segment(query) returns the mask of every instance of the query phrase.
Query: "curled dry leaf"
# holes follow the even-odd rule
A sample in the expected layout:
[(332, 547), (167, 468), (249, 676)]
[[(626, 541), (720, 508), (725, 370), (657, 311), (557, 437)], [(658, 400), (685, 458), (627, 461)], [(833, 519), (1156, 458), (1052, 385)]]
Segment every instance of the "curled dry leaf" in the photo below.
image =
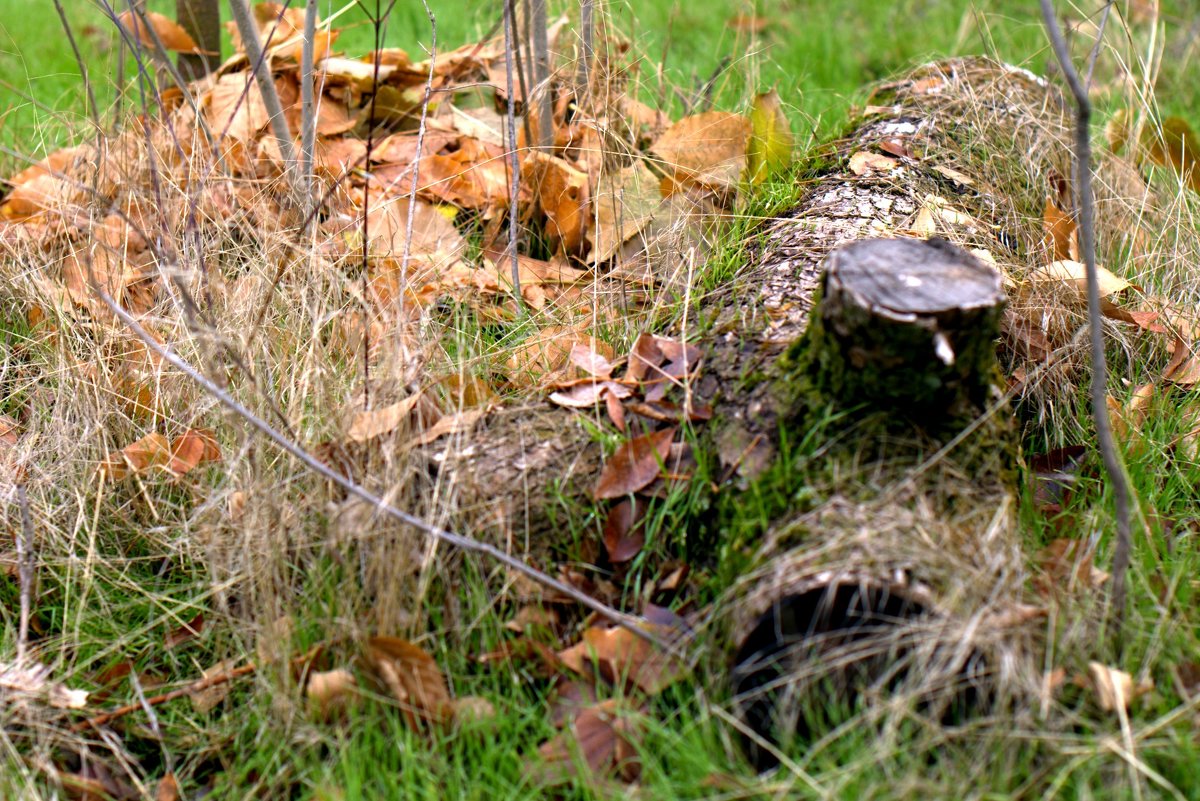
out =
[(220, 460), (222, 455), (213, 433), (205, 429), (190, 429), (170, 442), (171, 458), (167, 469), (177, 475), (182, 475), (202, 464)]
[(164, 637), (164, 647), (169, 650), (199, 637), (205, 626), (205, 616), (204, 612), (199, 612), (192, 619), (169, 631)]
[(344, 668), (330, 671), (311, 673), (305, 688), (305, 698), (309, 709), (318, 719), (327, 720), (343, 712), (358, 696), (358, 684), (354, 674)]
[(863, 176), (872, 172), (887, 172), (899, 166), (899, 161), (891, 157), (870, 151), (856, 151), (848, 160), (848, 169), (857, 176)]
[(601, 174), (594, 200), (594, 209), (589, 212), (589, 226), (586, 236), (592, 247), (586, 260), (590, 264), (606, 262), (616, 254), (622, 244), (643, 230), (651, 221), (663, 202), (658, 179), (641, 160), (615, 173)]
[(144, 12), (145, 20), (149, 27), (132, 11), (123, 11), (117, 18), (121, 25), (143, 46), (151, 49), (155, 48), (154, 37), (151, 32), (155, 33), (165, 49), (180, 52), (198, 52), (198, 46), (189, 34), (178, 24), (163, 14), (151, 11)]
[(1153, 690), (1155, 684), (1150, 680), (1135, 684), (1132, 676), (1126, 672), (1094, 661), (1089, 663), (1089, 673), (1090, 685), (1096, 695), (1096, 700), (1102, 711), (1109, 712), (1129, 709), (1131, 703), (1139, 697)]
[(160, 779), (157, 785), (155, 795), (155, 801), (177, 801), (180, 797), (180, 791), (178, 783), (173, 772), (169, 772)]
[[(607, 627), (593, 626), (585, 631), (582, 641), (558, 653), (562, 662), (580, 675), (591, 676), (595, 667), (603, 679), (619, 686), (628, 683), (653, 696), (677, 680), (682, 673), (683, 665), (676, 659), (645, 638), (625, 627)], [(677, 633), (674, 628), (647, 622), (645, 629), (665, 639)]]
[(1190, 344), (1180, 337), (1174, 339), (1172, 355), (1163, 373), (1164, 379), (1180, 386), (1191, 387), (1200, 383), (1200, 354), (1194, 353)]
[(622, 443), (605, 464), (593, 492), (593, 497), (598, 500), (617, 498), (637, 491), (649, 485), (659, 474), (661, 466), (667, 458), (677, 428), (671, 427), (643, 435)]
[(615, 698), (582, 708), (576, 713), (568, 729), (541, 745), (538, 750), (540, 764), (531, 767), (530, 773), (543, 782), (550, 784), (562, 783), (579, 774), (580, 761), (588, 778), (595, 780), (613, 777), (632, 782), (640, 775), (640, 764), (634, 744), (636, 729), (627, 709)]
[(0, 663), (0, 704), (23, 703), (42, 703), (58, 709), (79, 709), (87, 706), (88, 692), (70, 689), (63, 685), (50, 680), (50, 667), (39, 664), (30, 664)]
[(549, 397), (550, 401), (558, 405), (570, 408), (590, 408), (601, 402), (606, 401), (610, 398), (623, 399), (632, 395), (633, 390), (627, 386), (611, 381), (587, 381), (577, 383), (567, 389), (554, 392)]
[[(1035, 282), (1055, 282), (1074, 289), (1082, 301), (1086, 302), (1087, 294), (1087, 281), (1086, 266), (1081, 262), (1070, 260), (1057, 260), (1029, 274), (1029, 280)], [(1101, 297), (1107, 297), (1123, 291), (1133, 285), (1102, 266), (1096, 265), (1099, 288)]]
[(384, 636), (377, 636), (368, 640), (365, 655), (366, 664), (393, 696), (410, 726), (417, 727), (422, 724), (444, 724), (453, 717), (454, 708), (443, 673), (432, 656), (415, 644), (400, 638)]
[(431, 427), (410, 439), (405, 444), (405, 448), (427, 445), (444, 436), (469, 433), (488, 412), (488, 408), (467, 409), (439, 418)]
[(377, 409), (358, 412), (354, 417), (346, 436), (352, 442), (360, 443), (368, 441), (393, 431), (403, 423), (408, 421), (418, 409), (418, 405), (424, 396), (418, 391), (399, 401)]
[(1043, 215), (1043, 247), (1052, 260), (1079, 260), (1079, 255), (1077, 226), (1073, 216), (1061, 210), (1048, 198), (1045, 203)]

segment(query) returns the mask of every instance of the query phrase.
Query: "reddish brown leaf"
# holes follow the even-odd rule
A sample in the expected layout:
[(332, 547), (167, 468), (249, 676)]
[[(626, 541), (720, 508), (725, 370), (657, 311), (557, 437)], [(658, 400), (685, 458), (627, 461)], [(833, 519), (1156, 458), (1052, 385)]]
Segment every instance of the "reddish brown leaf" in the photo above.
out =
[(538, 752), (543, 763), (537, 771), (543, 781), (554, 783), (565, 781), (579, 773), (575, 754), (581, 756), (589, 778), (594, 780), (614, 777), (627, 782), (635, 781), (640, 774), (640, 764), (631, 737), (635, 732), (632, 722), (625, 714), (618, 700), (610, 699), (584, 708), (577, 713), (569, 729), (541, 745)]
[(376, 636), (367, 641), (366, 663), (394, 697), (410, 726), (417, 727), (424, 723), (445, 724), (453, 717), (453, 708), (448, 687), (442, 672), (434, 659), (426, 651), (406, 640), (394, 637)]
[(676, 428), (671, 427), (637, 437), (622, 444), (605, 464), (592, 495), (596, 500), (617, 498), (639, 490), (648, 485), (659, 475), (660, 467), (669, 453), (670, 445), (676, 433)]
[(159, 780), (156, 790), (155, 797), (155, 801), (177, 801), (180, 797), (180, 792), (177, 780), (172, 772), (168, 772)]
[(1079, 259), (1077, 224), (1073, 217), (1060, 209), (1047, 197), (1043, 214), (1043, 246), (1051, 261)]
[(170, 631), (164, 636), (164, 645), (165, 649), (171, 649), (199, 637), (205, 627), (205, 616), (203, 612), (199, 612), (194, 617), (177, 628)]
[(640, 553), (645, 541), (644, 527), (641, 523), (646, 511), (646, 503), (640, 500), (626, 498), (612, 507), (606, 519), (603, 533), (604, 543), (610, 559), (615, 565), (630, 561)]
[(1040, 589), (1047, 594), (1055, 590), (1064, 590), (1073, 591), (1081, 585), (1092, 588), (1098, 587), (1108, 580), (1109, 574), (1094, 568), (1087, 542), (1071, 538), (1060, 538), (1053, 541), (1039, 552), (1037, 560), (1041, 566), (1044, 576), (1038, 583)]

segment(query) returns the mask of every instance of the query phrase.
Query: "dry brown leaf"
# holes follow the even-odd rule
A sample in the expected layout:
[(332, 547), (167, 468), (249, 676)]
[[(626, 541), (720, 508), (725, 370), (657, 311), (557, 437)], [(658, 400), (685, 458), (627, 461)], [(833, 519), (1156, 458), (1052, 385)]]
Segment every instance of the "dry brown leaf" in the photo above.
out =
[(1172, 355), (1163, 373), (1164, 379), (1180, 386), (1190, 387), (1200, 383), (1200, 354), (1193, 352), (1191, 346), (1181, 338), (1177, 336), (1174, 341)]
[(1096, 695), (1096, 700), (1102, 711), (1113, 712), (1119, 710), (1128, 710), (1132, 702), (1141, 696), (1153, 690), (1155, 684), (1150, 680), (1135, 685), (1132, 676), (1127, 672), (1093, 661), (1088, 663), (1090, 684)]
[(424, 395), (418, 392), (410, 395), (398, 402), (373, 410), (357, 412), (351, 424), (346, 437), (353, 442), (362, 443), (394, 431), (400, 424), (409, 420)]
[[(232, 683), (228, 681), (216, 683), (188, 693), (193, 707), (197, 712), (204, 713), (209, 712), (221, 703), (229, 694), (232, 688)], [(207, 679), (228, 673), (238, 667), (240, 663), (235, 659), (227, 659), (216, 663), (203, 671), (202, 678)]]
[(746, 167), (748, 142), (751, 134), (751, 123), (745, 116), (719, 111), (710, 111), (684, 118), (667, 129), (651, 148), (653, 153), (662, 159), (665, 167), (673, 171), (675, 183), (697, 183), (714, 189), (725, 190), (735, 189)]
[(170, 443), (164, 434), (154, 432), (143, 437), (120, 451), (108, 455), (98, 468), (97, 475), (103, 475), (109, 480), (118, 481), (132, 474), (145, 472), (155, 467), (167, 468), (173, 457)]
[(368, 640), (365, 656), (367, 665), (391, 692), (410, 726), (417, 727), (423, 723), (441, 724), (449, 721), (454, 714), (453, 705), (443, 673), (431, 655), (409, 641), (397, 637), (377, 636)]
[(173, 772), (169, 772), (160, 779), (157, 785), (155, 795), (155, 801), (178, 801), (180, 798), (180, 790), (177, 781)]
[(198, 46), (189, 34), (178, 24), (163, 14), (151, 11), (144, 12), (145, 20), (149, 27), (132, 12), (127, 10), (118, 15), (118, 22), (142, 45), (153, 50), (155, 46), (151, 30), (156, 34), (165, 49), (180, 52), (198, 52)]
[(484, 408), (467, 409), (441, 417), (429, 428), (406, 442), (404, 447), (417, 447), (427, 445), (444, 436), (469, 433), (481, 419), (486, 416), (488, 409)]
[(578, 774), (577, 754), (582, 757), (589, 778), (593, 780), (615, 777), (628, 782), (635, 781), (640, 774), (640, 763), (632, 740), (636, 729), (618, 699), (610, 699), (583, 708), (575, 714), (569, 729), (541, 745), (537, 751), (542, 763), (531, 771), (541, 781), (552, 784), (563, 782)]
[(641, 521), (647, 510), (647, 505), (643, 500), (625, 498), (611, 508), (605, 522), (603, 530), (603, 539), (610, 561), (615, 564), (622, 564), (633, 560), (641, 551), (645, 542), (645, 528)]
[(862, 176), (872, 172), (887, 172), (899, 166), (899, 161), (890, 157), (870, 151), (861, 150), (856, 152), (849, 158), (848, 167), (851, 172), (858, 176)]
[(343, 668), (330, 671), (311, 673), (305, 688), (305, 699), (311, 714), (322, 720), (328, 720), (342, 713), (358, 696), (358, 683), (353, 673)]
[(1154, 384), (1144, 384), (1137, 387), (1128, 402), (1123, 405), (1111, 395), (1106, 396), (1106, 401), (1114, 434), (1119, 438), (1127, 440), (1136, 434), (1140, 434), (1144, 423), (1147, 418), (1154, 396)]
[(593, 492), (593, 497), (598, 500), (617, 498), (637, 491), (649, 485), (659, 474), (661, 467), (667, 457), (677, 428), (671, 427), (640, 436), (621, 444), (605, 464)]
[(193, 618), (167, 633), (164, 637), (164, 647), (168, 650), (175, 648), (200, 636), (205, 626), (205, 616), (203, 612), (199, 612)]
[(1043, 246), (1052, 261), (1067, 260), (1079, 261), (1078, 234), (1077, 226), (1073, 216), (1060, 209), (1047, 197), (1043, 214)]
[(580, 252), (584, 241), (584, 233), (587, 217), (589, 180), (587, 174), (574, 168), (564, 160), (547, 155), (539, 151), (534, 151), (522, 167), (522, 179), (535, 189), (537, 200), (546, 216), (546, 234), (550, 239), (549, 244), (552, 250), (563, 253), (574, 254)]
[(586, 235), (592, 246), (587, 259), (588, 264), (605, 262), (615, 254), (623, 243), (641, 231), (652, 219), (663, 202), (658, 180), (643, 162), (639, 161), (617, 172), (601, 175), (594, 199), (594, 214), (589, 210), (589, 227)]
[[(650, 695), (656, 694), (682, 676), (683, 665), (676, 659), (645, 638), (624, 627), (605, 628), (594, 626), (585, 631), (581, 641), (557, 654), (563, 663), (580, 675), (591, 676), (596, 668), (604, 680), (620, 686), (631, 683)], [(646, 623), (646, 630), (666, 638), (673, 633), (670, 627)]]
[(207, 97), (204, 110), (210, 128), (218, 135), (225, 135), (243, 142), (252, 142), (268, 123), (270, 118), (260, 92), (252, 75), (244, 72), (222, 75), (213, 86)]

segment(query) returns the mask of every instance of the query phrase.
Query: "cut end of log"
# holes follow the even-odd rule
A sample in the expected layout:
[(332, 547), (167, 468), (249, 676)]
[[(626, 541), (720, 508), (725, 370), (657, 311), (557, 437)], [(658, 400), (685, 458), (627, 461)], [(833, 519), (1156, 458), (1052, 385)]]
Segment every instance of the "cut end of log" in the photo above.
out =
[(995, 344), (1005, 299), (1000, 272), (969, 253), (942, 240), (869, 239), (834, 250), (827, 261), (820, 312), (809, 336), (816, 387), (827, 397), (843, 405), (893, 410), (901, 416), (935, 421), (968, 418), (983, 405), (996, 378)]

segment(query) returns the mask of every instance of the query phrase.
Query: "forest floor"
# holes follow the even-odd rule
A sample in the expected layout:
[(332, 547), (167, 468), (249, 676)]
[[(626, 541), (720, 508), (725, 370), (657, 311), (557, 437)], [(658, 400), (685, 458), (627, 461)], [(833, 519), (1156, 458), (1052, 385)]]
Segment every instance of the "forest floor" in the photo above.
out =
[[(1137, 329), (1112, 336), (1110, 393), (1138, 506), (1121, 653), (1106, 634), (1088, 651), (1046, 655), (1046, 705), (1070, 725), (1008, 733), (1029, 744), (990, 758), (990, 731), (1005, 724), (1001, 711), (972, 735), (969, 722), (930, 756), (928, 733), (943, 727), (916, 714), (893, 728), (843, 727), (817, 742), (795, 743), (782, 766), (759, 776), (746, 762), (720, 673), (698, 657), (690, 674), (639, 656), (634, 681), (580, 682), (592, 620), (483, 559), (459, 557), (354, 508), (199, 392), (171, 382), (132, 391), (104, 383), (114, 359), (133, 359), (129, 345), (65, 313), (53, 326), (29, 312), (43, 286), (15, 256), (0, 271), (0, 465), (5, 506), (0, 585), (0, 798), (620, 798), (1193, 798), (1200, 794), (1200, 367), (1187, 376)], [(713, 110), (751, 115), (774, 88), (794, 137), (797, 163), (845, 127), (874, 84), (935, 58), (982, 54), (1056, 79), (1037, 2), (948, 0), (811, 4), (778, 0), (724, 6), (652, 0), (602, 9), (614, 41), (627, 36), (628, 94), (675, 121)], [(256, 293), (292, 258), (231, 236), (221, 257), (227, 274), (205, 334), (245, 349), (227, 358), (192, 330), (182, 349), (246, 403), (312, 448), (375, 427), (398, 452), (413, 432), (356, 413), (365, 392), (393, 400), (417, 384), (444, 406), (429, 413), (453, 435), (472, 407), (513, 406), (547, 393), (544, 335), (569, 329), (553, 311), (506, 312), (503, 277), (483, 299), (437, 303), (415, 340), (436, 353), (418, 366), (358, 361), (353, 332), (337, 321), (352, 279), (327, 274), (268, 303), (234, 301), (236, 281), (252, 274)], [(92, 0), (62, 0), (100, 107), (89, 111), (78, 65), (51, 5), (0, 1), (0, 177), (95, 135), (92, 113), (106, 130), (128, 129), (143, 105), (132, 83), (136, 62), (115, 44), (112, 24)], [(1075, 616), (1103, 617), (1112, 547), (1112, 490), (1098, 466), (1085, 379), (1055, 392), (1053, 408), (1025, 408), (1019, 526), (1031, 574), (1070, 584), (1073, 599), (1047, 618), (1045, 640), (1053, 645)], [(725, 594), (740, 563), (678, 525), (704, 516), (700, 494), (669, 490), (626, 565), (616, 570), (601, 508), (565, 509), (553, 561), (535, 546), (541, 567), (625, 609), (653, 599), (667, 628)], [(1096, 147), (1108, 147), (1119, 121), (1141, 114), (1177, 131), (1200, 118), (1200, 33), (1185, 1), (1117, 2), (1096, 71)], [(1200, 304), (1200, 269), (1185, 257), (1200, 250), (1189, 134), (1178, 133), (1177, 171), (1146, 161), (1140, 171), (1173, 201), (1172, 254), (1129, 251), (1106, 267), (1145, 294), (1191, 309)], [(758, 228), (801, 197), (804, 173), (786, 171), (740, 185), (693, 286), (714, 287), (742, 259)], [(376, 2), (342, 8), (336, 50), (357, 57), (377, 47), (404, 48), (416, 63), (429, 48), (429, 21), (419, 3), (390, 6), (384, 28), (371, 24)], [(651, 292), (636, 316), (587, 329), (584, 352), (614, 364), (677, 311)], [(484, 40), (501, 13), (464, 0), (433, 2), (439, 53)], [(399, 505), (424, 489), (405, 486), (410, 466), (369, 451), (363, 482)], [(453, 200), (438, 211), (468, 231), (461, 251), (478, 259), (493, 232)], [(1100, 3), (1061, 5), (1082, 58), (1098, 21)], [(533, 281), (529, 304), (579, 301), (551, 280)], [(450, 495), (420, 502), (448, 527), (458, 512)], [(1103, 697), (1103, 678), (1128, 678), (1129, 704)], [(608, 453), (621, 452), (624, 434), (591, 418)], [(791, 445), (794, 465), (824, 451), (817, 436)], [(762, 499), (734, 529), (762, 532)], [(268, 316), (267, 341), (237, 340)], [(87, 719), (126, 705), (121, 717), (89, 727)], [(520, 500), (528, 487), (496, 486), (495, 493)], [(30, 653), (46, 674), (21, 674)], [(171, 15), (174, 3), (150, 0), (147, 8)], [(782, 504), (811, 503), (796, 486)], [(187, 328), (162, 312), (160, 331)], [(117, 103), (118, 61), (126, 89)], [(926, 746), (908, 751), (916, 729)], [(583, 294), (595, 308), (611, 300)]]

